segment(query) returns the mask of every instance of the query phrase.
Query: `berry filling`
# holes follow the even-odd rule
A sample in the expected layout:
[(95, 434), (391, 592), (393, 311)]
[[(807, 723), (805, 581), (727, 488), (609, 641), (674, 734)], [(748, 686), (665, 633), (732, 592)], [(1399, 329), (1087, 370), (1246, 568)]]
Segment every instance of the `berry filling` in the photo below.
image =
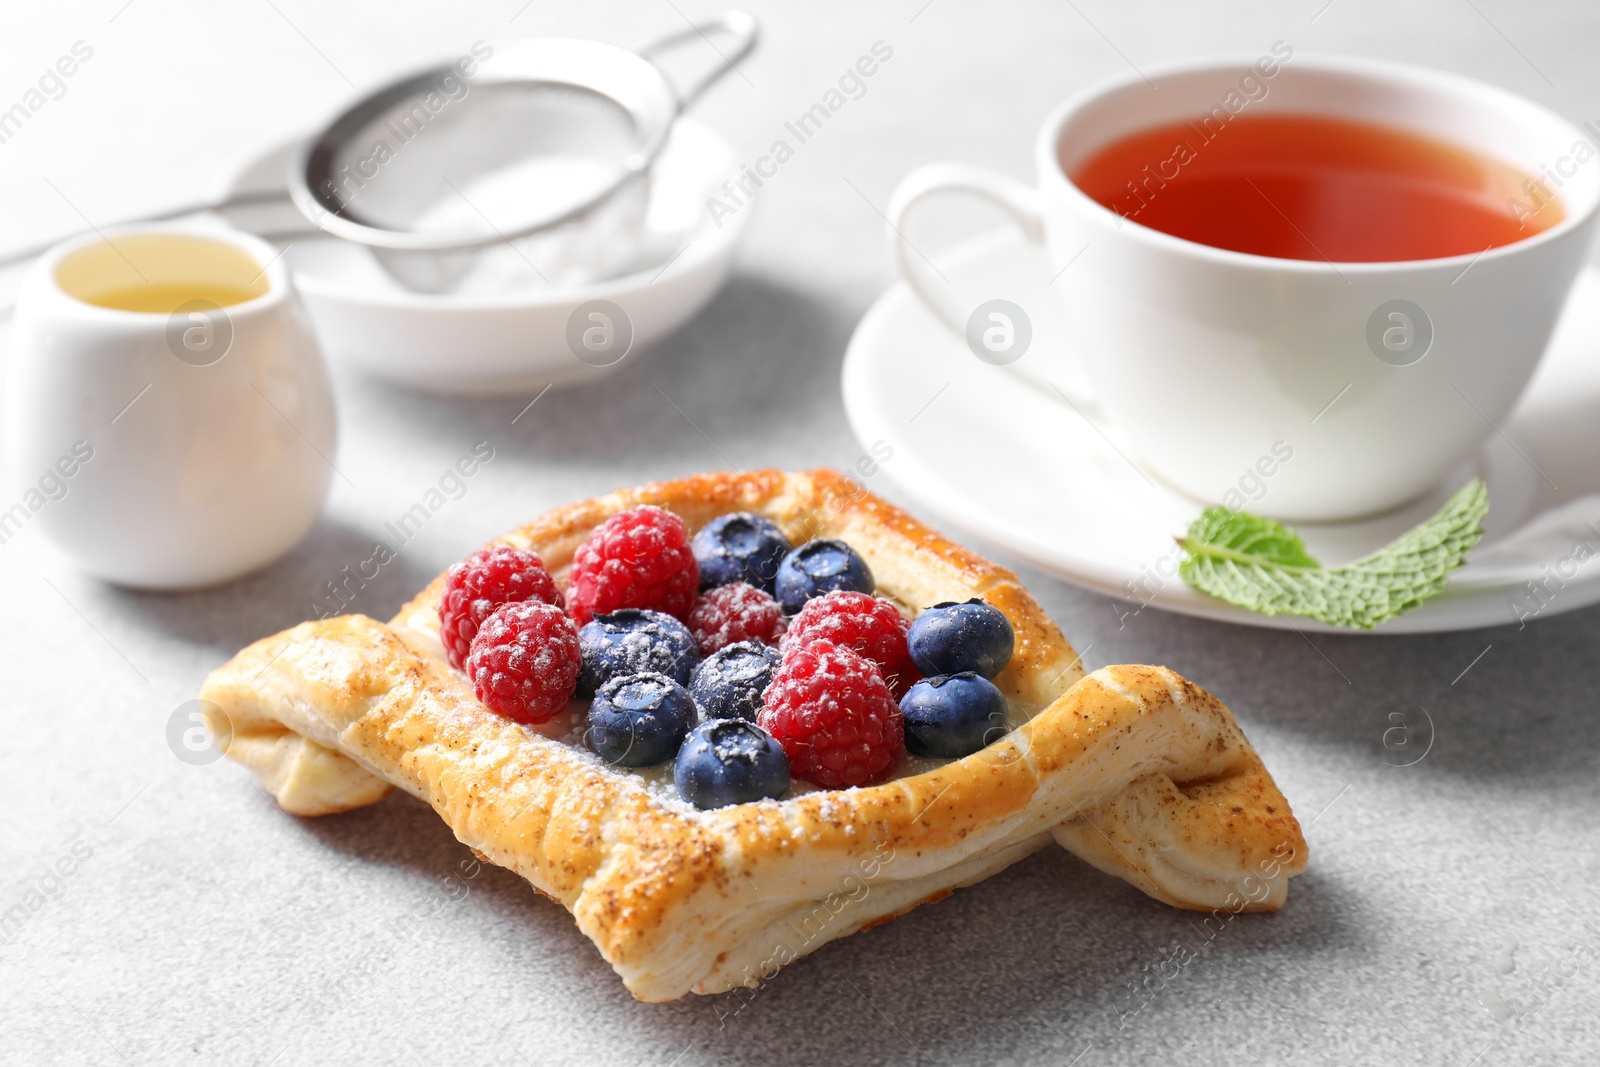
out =
[(777, 651), (759, 642), (742, 642), (725, 647), (704, 660), (695, 668), (688, 687), (704, 719), (735, 718), (754, 722), (761, 708), (764, 695), (782, 661)]
[(790, 623), (780, 647), (785, 653), (818, 640), (827, 640), (857, 652), (873, 662), (897, 699), (921, 676), (910, 658), (907, 642), (908, 623), (891, 600), (858, 592), (839, 590), (808, 601)]
[(907, 749), (916, 755), (940, 758), (960, 758), (978, 751), (1008, 733), (1006, 700), (1002, 693), (987, 679), (972, 671), (923, 679), (911, 687), (899, 703), (904, 721)]
[(1014, 630), (1005, 615), (982, 600), (972, 599), (963, 603), (943, 602), (926, 609), (911, 626), (908, 637), (909, 655), (921, 672), (932, 675), (972, 672), (991, 680), (1007, 665), (1014, 651)]
[(713, 520), (694, 535), (692, 549), (699, 567), (701, 588), (705, 590), (740, 582), (771, 593), (779, 564), (793, 547), (779, 528), (769, 520), (746, 512), (739, 512), (721, 516)]
[(585, 738), (594, 751), (610, 764), (628, 767), (645, 767), (661, 763), (674, 756), (694, 722), (695, 706), (687, 691), (674, 680), (658, 673), (644, 673), (611, 679), (597, 692), (591, 704)]
[(766, 798), (780, 799), (790, 785), (790, 764), (784, 750), (772, 736), (756, 724), (738, 719), (709, 720), (692, 730), (678, 752), (674, 766), (674, 784), (683, 798), (702, 810), (749, 802)]
[(875, 591), (875, 580), (866, 562), (856, 551), (842, 540), (818, 539), (807, 543), (789, 553), (780, 563), (775, 581), (775, 595), (786, 614), (796, 614), (808, 600), (836, 590), (850, 590), (869, 594)]
[(583, 626), (595, 615), (611, 613), (624, 608), (642, 608), (658, 611), (682, 619), (686, 617), (699, 587), (699, 570), (688, 544), (687, 530), (681, 518), (663, 508), (647, 505), (616, 514), (599, 525), (577, 550), (569, 577), (568, 608), (574, 620)]
[(731, 644), (753, 640), (776, 645), (783, 631), (783, 613), (777, 602), (765, 592), (741, 581), (712, 589), (698, 598), (689, 614), (687, 622), (702, 654), (709, 655)]
[(1012, 657), (1016, 637), (1007, 616), (982, 600), (934, 604), (909, 622), (896, 602), (876, 595), (868, 562), (843, 541), (818, 539), (794, 547), (771, 521), (744, 512), (725, 515), (704, 526), (691, 541), (681, 518), (662, 508), (647, 505), (614, 515), (598, 526), (576, 550), (564, 599), (537, 554), (501, 545), (475, 553), (449, 569), (440, 606), (440, 636), (449, 663), (466, 673), (479, 700), (491, 711), (525, 725), (548, 723), (576, 696), (589, 701), (576, 732), (567, 734), (614, 767), (639, 769), (701, 810), (790, 795), (798, 781), (826, 789), (873, 785), (920, 767), (904, 758), (956, 759), (978, 752), (1010, 729), (1006, 697), (993, 682)]
[(829, 789), (885, 782), (898, 764), (905, 748), (902, 716), (876, 666), (860, 654), (822, 639), (788, 653), (766, 692), (757, 722), (783, 745), (794, 774)]
[(581, 662), (578, 637), (572, 621), (557, 607), (536, 600), (503, 605), (487, 618), (473, 639), (465, 667), (478, 699), (492, 711), (519, 723), (544, 723), (565, 708), (574, 691)]
[(616, 677), (649, 672), (664, 674), (681, 684), (687, 684), (700, 655), (691, 632), (679, 620), (660, 612), (630, 608), (595, 617), (578, 631), (583, 666), (577, 682), (577, 695), (590, 698), (607, 682)]
[(482, 624), (495, 609), (506, 603), (536, 600), (562, 608), (565, 601), (537, 553), (500, 545), (474, 553), (451, 567), (448, 572), (439, 610), (441, 641), (444, 645), (448, 662), (458, 670), (464, 667), (472, 641)]

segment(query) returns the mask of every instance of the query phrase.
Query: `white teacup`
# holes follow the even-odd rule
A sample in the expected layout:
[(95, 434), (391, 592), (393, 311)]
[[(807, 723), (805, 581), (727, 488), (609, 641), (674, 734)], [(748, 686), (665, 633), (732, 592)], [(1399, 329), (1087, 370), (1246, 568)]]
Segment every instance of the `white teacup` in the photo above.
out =
[[(264, 565), (292, 547), (316, 521), (330, 483), (336, 420), (325, 366), (281, 258), (266, 243), (245, 234), (174, 226), (116, 230), (66, 242), (41, 257), (22, 284), (6, 369), (5, 425), (13, 505), (0, 516), (0, 532), (7, 540), (25, 526), (36, 527), (87, 572), (117, 583), (144, 588), (185, 588), (223, 582)], [(160, 306), (166, 292), (218, 295), (165, 311), (127, 310), (128, 305)]]
[[(1337, 520), (1384, 511), (1425, 495), (1498, 429), (1530, 379), (1588, 251), (1600, 198), (1600, 136), (1510, 93), (1457, 76), (1388, 62), (1300, 58), (1280, 44), (1270, 56), (1182, 65), (1123, 78), (1072, 97), (1047, 119), (1036, 142), (1037, 188), (969, 167), (942, 164), (914, 171), (898, 188), (889, 211), (891, 241), (906, 281), (950, 328), (966, 336), (975, 309), (938, 278), (905, 237), (911, 213), (927, 195), (944, 192), (975, 194), (1001, 207), (1031, 240), (1046, 244), (1070, 339), (1067, 352), (1034, 352), (1033, 361), (1082, 360), (1095, 410), (1117, 428), (1146, 469), (1202, 502), (1237, 503), (1241, 484), (1268, 486), (1249, 509), (1294, 520)], [(1193, 243), (1124, 219), (1080, 191), (1066, 175), (1075, 165), (1110, 142), (1152, 126), (1214, 114), (1301, 113), (1361, 121), (1419, 133), (1504, 162), (1559, 186), (1565, 220), (1533, 236), (1474, 255), (1394, 262), (1335, 262), (1270, 258)]]

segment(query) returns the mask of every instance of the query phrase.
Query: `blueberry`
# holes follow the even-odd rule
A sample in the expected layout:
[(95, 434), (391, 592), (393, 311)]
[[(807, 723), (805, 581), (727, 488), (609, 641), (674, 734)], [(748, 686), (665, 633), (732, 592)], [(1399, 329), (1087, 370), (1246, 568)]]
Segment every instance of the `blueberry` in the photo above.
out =
[(754, 722), (762, 704), (763, 696), (783, 658), (775, 649), (755, 641), (745, 641), (729, 645), (708, 657), (695, 667), (689, 685), (689, 691), (707, 719), (741, 719)]
[(674, 767), (674, 781), (680, 795), (698, 808), (707, 809), (745, 803), (765, 798), (778, 799), (787, 791), (790, 781), (790, 766), (785, 752), (776, 740), (758, 725), (738, 719), (718, 719), (705, 722), (691, 731), (679, 750)]
[(695, 713), (694, 702), (685, 689), (671, 678), (658, 673), (642, 673), (610, 679), (596, 693), (590, 707), (585, 739), (593, 750), (609, 763), (627, 767), (642, 767), (658, 764), (672, 757), (693, 724)]
[(624, 609), (608, 614), (596, 616), (578, 632), (582, 666), (577, 685), (578, 697), (590, 697), (612, 678), (657, 671), (685, 686), (700, 656), (693, 634), (679, 620), (663, 613), (641, 609)]
[(907, 750), (915, 755), (954, 758), (970, 755), (1003, 736), (1008, 731), (1006, 699), (991, 682), (975, 673), (968, 671), (923, 679), (913, 685), (900, 702), (905, 728)]
[(1013, 653), (1015, 640), (1011, 624), (1003, 613), (980, 599), (971, 599), (964, 603), (944, 602), (929, 608), (913, 621), (908, 634), (909, 653), (914, 663), (925, 675), (953, 674), (969, 670), (991, 680), (1007, 665)]
[(807, 600), (835, 590), (848, 590), (872, 594), (875, 590), (875, 582), (871, 570), (859, 554), (847, 544), (837, 540), (820, 539), (811, 541), (789, 553), (779, 565), (775, 583), (775, 595), (786, 614), (792, 615), (798, 612)]
[(691, 548), (699, 566), (702, 590), (742, 581), (771, 594), (779, 564), (793, 547), (775, 523), (745, 511), (721, 516), (709, 523), (693, 536)]

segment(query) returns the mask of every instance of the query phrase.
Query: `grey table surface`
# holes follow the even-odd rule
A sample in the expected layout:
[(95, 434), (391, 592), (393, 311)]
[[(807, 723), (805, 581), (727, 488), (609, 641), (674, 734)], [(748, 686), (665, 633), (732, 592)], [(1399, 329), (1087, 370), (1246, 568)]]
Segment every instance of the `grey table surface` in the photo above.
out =
[[(31, 532), (0, 547), (5, 744), (0, 745), (0, 909), (26, 908), (0, 941), (0, 1059), (7, 1063), (1139, 1063), (1591, 1063), (1600, 1059), (1596, 703), (1600, 609), (1490, 631), (1410, 638), (1303, 637), (1146, 612), (1122, 620), (1114, 603), (1023, 567), (1022, 576), (1094, 665), (1131, 661), (1169, 664), (1221, 696), (1236, 712), (1305, 824), (1312, 860), (1281, 914), (1241, 918), (1203, 942), (1190, 915), (1161, 906), (1053, 847), (947, 900), (803, 958), (750, 998), (636, 1004), (565, 913), (501, 869), (462, 874), (467, 852), (428, 809), (405, 797), (322, 821), (285, 817), (231, 762), (189, 767), (168, 750), (164, 727), (207, 672), (244, 643), (312, 615), (311, 598), (476, 439), (493, 440), (498, 458), (363, 592), (357, 609), (382, 618), (467, 548), (558, 503), (650, 479), (721, 467), (848, 465), (858, 453), (839, 406), (840, 356), (855, 321), (891, 278), (880, 215), (896, 179), (920, 162), (953, 158), (1026, 175), (1031, 131), (1051, 104), (1094, 78), (1206, 52), (1259, 53), (1281, 38), (1301, 52), (1369, 53), (1469, 73), (1529, 95), (1580, 121), (1600, 116), (1600, 7), (1452, 0), (1398, 6), (1367, 0), (1167, 6), (901, 0), (890, 5), (751, 5), (767, 29), (762, 51), (703, 103), (702, 115), (751, 159), (877, 40), (894, 48), (893, 62), (759, 194), (757, 223), (730, 285), (697, 320), (602, 383), (552, 395), (512, 426), (529, 396), (470, 402), (423, 397), (339, 372), (340, 468), (324, 520), (288, 558), (233, 586), (178, 597), (127, 592), (84, 579)], [(353, 85), (484, 37), (560, 33), (638, 43), (712, 9), (653, 0), (561, 10), (536, 2), (338, 6), (293, 0), (207, 5), (169, 0), (101, 1), (0, 13), (0, 107), (80, 39), (94, 56), (0, 151), (0, 245), (107, 220), (199, 193), (225, 158), (311, 121)], [(1391, 715), (1430, 712), (1434, 744), (1422, 762), (1402, 768), (1382, 740)], [(931, 247), (989, 221), (972, 217), (927, 238)], [(900, 500), (889, 472), (871, 487)]]

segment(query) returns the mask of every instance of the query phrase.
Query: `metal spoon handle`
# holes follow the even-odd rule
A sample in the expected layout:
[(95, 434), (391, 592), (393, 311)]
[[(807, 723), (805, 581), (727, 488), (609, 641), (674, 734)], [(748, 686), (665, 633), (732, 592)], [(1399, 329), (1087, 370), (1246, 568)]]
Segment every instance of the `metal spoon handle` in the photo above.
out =
[[(660, 39), (639, 50), (639, 55), (652, 61), (661, 54), (697, 39), (706, 41), (722, 57), (722, 63), (703, 75), (680, 93), (680, 110), (686, 110), (712, 85), (735, 68), (736, 64), (753, 50), (758, 40), (758, 26), (756, 20), (744, 11), (730, 10), (704, 22), (696, 24)], [(722, 31), (733, 39), (734, 45), (731, 51), (724, 51), (711, 41), (707, 31)]]

